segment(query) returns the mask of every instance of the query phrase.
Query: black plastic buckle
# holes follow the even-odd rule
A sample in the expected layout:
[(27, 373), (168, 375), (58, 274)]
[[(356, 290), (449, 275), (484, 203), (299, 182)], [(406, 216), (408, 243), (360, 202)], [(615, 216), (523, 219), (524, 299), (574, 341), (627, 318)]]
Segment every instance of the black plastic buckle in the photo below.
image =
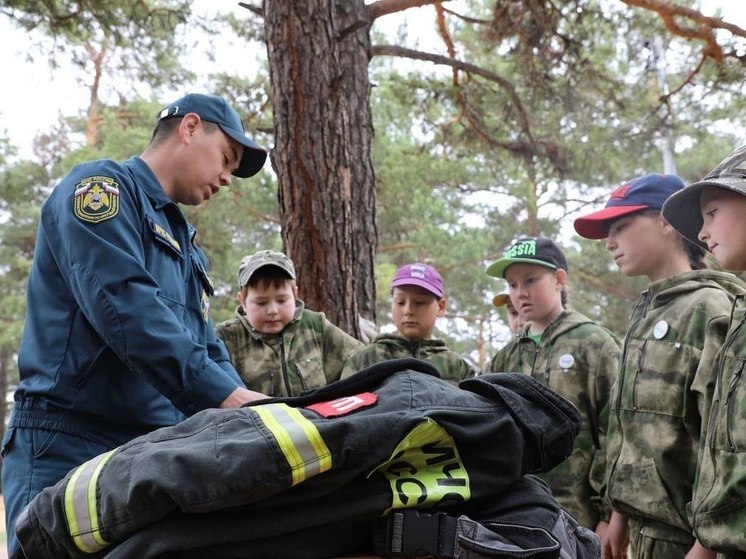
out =
[(440, 558), (439, 551), (440, 519), (446, 513), (441, 512), (428, 514), (415, 509), (406, 509), (390, 513), (387, 525), (387, 536), (386, 540), (387, 554), (393, 557), (413, 557), (419, 555), (428, 555)]

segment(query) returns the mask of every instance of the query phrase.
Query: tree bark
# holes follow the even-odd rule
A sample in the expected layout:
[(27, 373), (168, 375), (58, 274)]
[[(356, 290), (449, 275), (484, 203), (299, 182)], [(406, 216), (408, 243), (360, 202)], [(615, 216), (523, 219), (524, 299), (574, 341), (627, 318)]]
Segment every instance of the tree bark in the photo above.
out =
[(283, 242), (285, 250), (295, 263), (298, 273), (299, 294), (309, 308), (325, 312), (330, 320), (355, 336), (360, 337), (359, 315), (375, 321), (375, 299), (374, 262), (377, 240), (375, 216), (375, 180), (371, 149), (373, 134), (370, 106), (370, 83), (368, 77), (370, 46), (368, 13), (362, 0), (274, 0), (264, 3), (265, 27), (274, 114), (275, 145), (271, 152), (271, 161), (278, 177), (278, 194), (283, 225)]

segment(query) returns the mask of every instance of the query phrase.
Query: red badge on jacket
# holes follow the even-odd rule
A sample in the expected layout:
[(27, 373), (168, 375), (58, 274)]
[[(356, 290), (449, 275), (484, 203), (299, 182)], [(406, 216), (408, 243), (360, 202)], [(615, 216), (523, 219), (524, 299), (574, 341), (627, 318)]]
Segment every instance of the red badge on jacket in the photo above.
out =
[(322, 402), (307, 406), (307, 409), (314, 411), (326, 418), (336, 417), (346, 415), (360, 409), (374, 405), (377, 401), (377, 395), (374, 393), (366, 392), (364, 393), (343, 397), (327, 402)]

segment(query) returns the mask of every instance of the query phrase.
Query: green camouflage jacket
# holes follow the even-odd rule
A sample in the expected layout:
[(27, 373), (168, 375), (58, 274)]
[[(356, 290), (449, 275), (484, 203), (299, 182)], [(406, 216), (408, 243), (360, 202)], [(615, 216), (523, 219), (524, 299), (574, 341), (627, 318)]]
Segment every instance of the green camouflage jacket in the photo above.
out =
[(447, 348), (443, 339), (433, 338), (421, 341), (411, 341), (396, 334), (383, 334), (376, 337), (369, 345), (350, 356), (344, 366), (341, 378), (349, 377), (356, 372), (373, 364), (385, 360), (410, 357), (420, 359), (431, 363), (440, 373), (442, 378), (456, 385), (462, 380), (474, 376), (476, 371), (457, 353)]
[(606, 441), (609, 395), (619, 367), (620, 346), (616, 337), (610, 332), (575, 310), (565, 310), (545, 331), (539, 344), (528, 337), (529, 325), (493, 357), (487, 372), (523, 372), (537, 379), (573, 403), (580, 411), (583, 423), (572, 454), (567, 460), (542, 477), (550, 487), (558, 501), (584, 526), (594, 529), (600, 520), (607, 520), (610, 513), (603, 504), (603, 483), (606, 464)]
[(736, 299), (727, 335), (718, 357), (715, 395), (711, 409), (705, 447), (700, 462), (698, 479), (694, 500), (694, 528), (699, 541), (713, 549), (724, 551), (746, 551), (746, 377), (746, 296), (742, 295)]
[(641, 296), (632, 314), (623, 345), (622, 366), (617, 383), (613, 386), (608, 441), (607, 498), (612, 507), (627, 515), (680, 529), (687, 538), (692, 532), (691, 504), (698, 454), (705, 430), (715, 383), (714, 359), (725, 338), (733, 296), (743, 288), (743, 283), (731, 274), (709, 270), (698, 270), (684, 273), (653, 283)]
[(364, 345), (326, 319), (324, 314), (304, 309), (304, 303), (297, 299), (295, 317), (279, 334), (261, 334), (249, 324), (241, 306), (236, 309), (236, 318), (219, 323), (216, 327), (216, 332), (226, 345), (233, 364), (248, 388), (272, 396), (296, 396), (305, 390), (322, 386), (339, 379), (345, 359)]

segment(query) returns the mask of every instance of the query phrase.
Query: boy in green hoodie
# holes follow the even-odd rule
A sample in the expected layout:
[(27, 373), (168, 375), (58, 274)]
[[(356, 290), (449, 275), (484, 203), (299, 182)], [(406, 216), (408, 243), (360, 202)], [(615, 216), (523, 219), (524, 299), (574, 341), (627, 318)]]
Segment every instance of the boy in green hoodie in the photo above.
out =
[(494, 356), (486, 372), (523, 372), (539, 380), (574, 404), (582, 414), (583, 422), (572, 456), (542, 477), (550, 487), (558, 501), (585, 527), (602, 533), (608, 513), (601, 500), (605, 463), (605, 441), (608, 417), (608, 402), (610, 389), (618, 368), (620, 346), (613, 334), (580, 313), (565, 308), (568, 267), (564, 253), (551, 239), (544, 237), (520, 239), (509, 248), (505, 255), (487, 268), (486, 274), (506, 280), (511, 301), (525, 324), (520, 333)]
[(715, 381), (714, 368), (717, 353), (725, 338), (733, 296), (743, 288), (741, 282), (731, 274), (706, 269), (703, 249), (683, 239), (660, 212), (667, 198), (684, 188), (684, 181), (674, 175), (653, 173), (632, 179), (612, 191), (605, 208), (579, 218), (574, 223), (576, 231), (584, 238), (604, 240), (613, 260), (625, 276), (646, 276), (650, 282), (632, 312), (623, 343), (621, 368), (612, 392), (608, 439), (608, 459), (605, 496), (613, 511), (608, 530), (602, 537), (603, 556), (613, 559), (624, 556), (629, 542), (633, 559), (702, 559), (712, 556), (694, 536), (690, 503), (692, 498), (699, 450), (707, 428)]
[[(709, 422), (698, 466), (697, 482), (692, 503), (694, 531), (699, 541), (709, 548), (719, 552), (718, 559), (746, 559), (746, 374), (746, 295), (742, 289), (735, 300), (730, 316), (728, 331), (715, 363), (716, 382), (714, 399), (709, 416)], [(686, 239), (708, 249), (723, 269), (746, 272), (746, 144), (731, 154), (703, 179), (677, 192), (666, 201), (662, 210), (663, 215)]]
[(216, 325), (216, 332), (226, 345), (232, 362), (246, 386), (270, 396), (296, 396), (306, 390), (323, 386), (340, 378), (345, 358), (364, 345), (330, 322), (324, 314), (306, 309), (302, 300), (297, 298), (296, 274), (294, 265), (290, 258), (281, 252), (263, 250), (243, 258), (237, 273), (239, 287), (236, 317)]
[(433, 336), (436, 320), (444, 315), (447, 302), (444, 296), (443, 281), (437, 270), (428, 264), (414, 263), (400, 267), (397, 271), (391, 284), (392, 305), (391, 310), (393, 320), (397, 328), (397, 334), (383, 334), (376, 337), (370, 345), (350, 356), (345, 364), (341, 378), (345, 378), (366, 367), (378, 362), (390, 359), (410, 357), (430, 362), (439, 371), (442, 378), (457, 386), (460, 381), (475, 375), (474, 369), (457, 353), (447, 348), (443, 340)]

